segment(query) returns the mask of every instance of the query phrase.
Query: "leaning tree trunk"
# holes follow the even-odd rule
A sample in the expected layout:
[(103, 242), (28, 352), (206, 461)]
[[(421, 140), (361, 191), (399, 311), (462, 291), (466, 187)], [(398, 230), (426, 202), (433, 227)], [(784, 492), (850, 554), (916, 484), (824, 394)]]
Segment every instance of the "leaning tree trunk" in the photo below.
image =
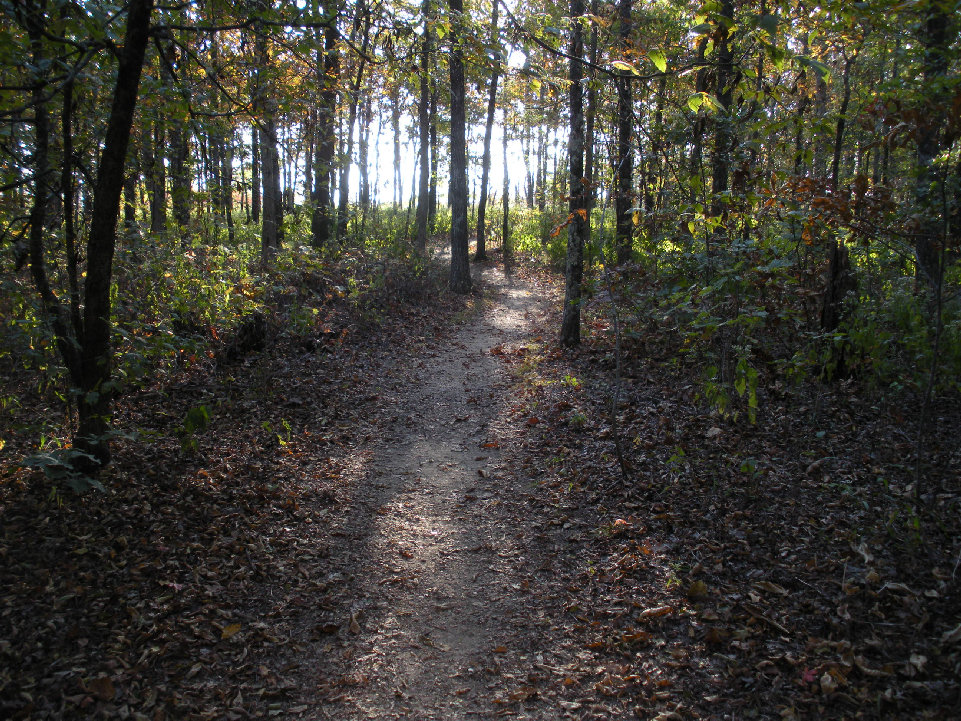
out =
[(560, 339), (562, 345), (570, 347), (578, 345), (580, 341), (581, 286), (583, 281), (584, 247), (587, 210), (586, 189), (583, 182), (584, 124), (582, 78), (583, 33), (580, 18), (584, 13), (584, 0), (571, 0), (572, 32), (570, 47), (569, 93), (570, 111), (569, 160), (570, 185), (565, 294), (565, 299)]
[(152, 0), (130, 0), (123, 48), (120, 56), (110, 114), (103, 141), (97, 175), (87, 248), (87, 271), (84, 290), (83, 334), (80, 343), (81, 369), (78, 398), (78, 428), (74, 446), (95, 460), (92, 470), (109, 462), (110, 453), (107, 435), (111, 418), (111, 402), (113, 391), (111, 384), (111, 302), (112, 266), (125, 164), (148, 38)]

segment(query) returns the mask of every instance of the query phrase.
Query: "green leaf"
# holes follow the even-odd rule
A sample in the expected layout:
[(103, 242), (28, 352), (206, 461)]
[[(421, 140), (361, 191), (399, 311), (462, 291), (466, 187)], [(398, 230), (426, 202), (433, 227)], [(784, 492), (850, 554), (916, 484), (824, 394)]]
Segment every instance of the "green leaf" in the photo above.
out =
[(704, 92), (698, 92), (689, 97), (687, 103), (689, 108), (696, 111), (702, 106), (712, 112), (724, 111), (724, 107), (718, 99), (712, 94)]
[(666, 72), (667, 66), (666, 58), (663, 52), (659, 50), (653, 50), (648, 52), (648, 57), (659, 71), (663, 73)]
[(639, 71), (633, 64), (623, 61), (615, 61), (611, 64), (615, 69), (624, 72), (630, 73), (634, 75), (642, 75)]
[(701, 23), (691, 28), (689, 32), (696, 35), (707, 35), (713, 33), (713, 26), (707, 23)]
[(773, 38), (776, 34), (779, 21), (777, 15), (767, 14), (758, 16), (757, 23), (758, 27), (768, 33)]
[(825, 64), (806, 56), (797, 56), (797, 60), (803, 65), (810, 68), (815, 71), (823, 82), (827, 82), (831, 75), (831, 69)]

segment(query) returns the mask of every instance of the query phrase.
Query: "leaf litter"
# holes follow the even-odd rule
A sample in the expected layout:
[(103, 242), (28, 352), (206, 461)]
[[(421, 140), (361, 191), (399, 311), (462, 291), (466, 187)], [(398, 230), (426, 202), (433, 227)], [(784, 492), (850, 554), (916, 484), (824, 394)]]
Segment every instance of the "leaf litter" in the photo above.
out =
[[(143, 433), (118, 442), (117, 464), (105, 473), (106, 493), (57, 499), (39, 473), (6, 469), (0, 491), (0, 715), (10, 718), (236, 719), (247, 718), (849, 718), (953, 718), (959, 709), (958, 518), (956, 439), (946, 432), (932, 441), (942, 459), (941, 488), (918, 537), (907, 514), (910, 489), (902, 458), (911, 450), (893, 410), (838, 387), (813, 417), (804, 390), (773, 392), (754, 427), (706, 413), (684, 371), (667, 370), (637, 351), (630, 352), (617, 430), (628, 449), (630, 477), (622, 478), (614, 452), (608, 392), (612, 371), (610, 338), (595, 332), (577, 352), (560, 351), (552, 339), (559, 298), (553, 278), (530, 269), (510, 282), (488, 267), (485, 302), (438, 296), (430, 310), (395, 305), (393, 322), (341, 337), (335, 348), (307, 353), (283, 342), (228, 369), (195, 368), (166, 385), (128, 398), (119, 410), (120, 425)], [(186, 449), (171, 427), (200, 401), (211, 409), (210, 428)]]

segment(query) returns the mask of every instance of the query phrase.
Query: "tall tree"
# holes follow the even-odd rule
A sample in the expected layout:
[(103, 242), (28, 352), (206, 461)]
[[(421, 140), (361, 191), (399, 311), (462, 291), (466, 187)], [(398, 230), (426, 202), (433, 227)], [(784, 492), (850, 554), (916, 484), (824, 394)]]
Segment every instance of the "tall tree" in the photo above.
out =
[(715, 95), (720, 104), (714, 126), (714, 144), (711, 167), (712, 171), (712, 205), (711, 212), (717, 223), (713, 239), (719, 241), (729, 237), (727, 226), (729, 201), (728, 195), (731, 160), (734, 145), (732, 101), (735, 82), (733, 52), (730, 45), (730, 30), (734, 25), (734, 0), (722, 0), (716, 22), (714, 38), (716, 52), (715, 75)]
[(424, 19), (424, 27), (420, 61), (420, 93), (418, 109), (419, 151), (419, 178), (416, 223), (415, 250), (421, 254), (425, 254), (429, 230), (430, 174), (430, 58), (431, 51), (430, 0), (423, 0), (422, 11)]
[(254, 106), (260, 118), (257, 128), (261, 159), (262, 205), (261, 255), (264, 261), (269, 260), (281, 246), (283, 238), (282, 222), (283, 218), (283, 200), (281, 195), (280, 168), (276, 115), (277, 109), (272, 84), (268, 82), (270, 71), (270, 56), (267, 44), (266, 29), (260, 26), (256, 40), (258, 63), (256, 74), (256, 92)]
[(464, 294), (469, 292), (472, 286), (469, 261), (467, 160), (466, 145), (466, 91), (462, 41), (464, 17), (462, 0), (448, 0), (451, 14), (450, 52), (449, 59), (450, 76), (451, 156), (450, 164), (451, 252), (450, 287), (454, 292)]
[(482, 176), (478, 204), (476, 233), (477, 241), (475, 258), (479, 261), (486, 260), (486, 211), (491, 161), (491, 140), (496, 104), (496, 96), (500, 65), (500, 58), (498, 30), (498, 16), (499, 0), (492, 0), (492, 8), (490, 38), (490, 44), (493, 49), (491, 77), (490, 81), (482, 156)]
[(324, 43), (322, 48), (318, 38), (316, 53), (316, 68), (318, 85), (320, 89), (315, 157), (313, 205), (311, 227), (313, 245), (320, 249), (328, 243), (331, 233), (332, 205), (331, 176), (334, 162), (337, 95), (337, 82), (339, 74), (339, 58), (337, 49), (336, 8), (331, 12), (325, 12), (327, 23), (323, 30)]
[(950, 62), (950, 48), (958, 32), (958, 21), (950, 9), (953, 4), (944, 0), (925, 0), (918, 5), (921, 13), (918, 35), (923, 52), (922, 67), (924, 86), (924, 101), (928, 108), (920, 116), (917, 140), (915, 198), (922, 218), (916, 237), (915, 252), (918, 275), (932, 291), (940, 285), (942, 231), (947, 220), (936, 206), (940, 203), (940, 194), (936, 189), (944, 180), (938, 170), (936, 161), (945, 146), (945, 132), (941, 120), (948, 114), (951, 92), (945, 82)]
[(566, 268), (565, 279), (565, 297), (560, 338), (561, 345), (571, 347), (580, 344), (580, 326), (582, 283), (584, 268), (584, 245), (587, 223), (587, 196), (584, 178), (584, 123), (582, 79), (583, 35), (581, 17), (584, 13), (584, 0), (571, 0), (572, 30), (570, 44), (569, 88), (570, 126), (568, 150), (569, 160), (569, 180), (570, 186)]
[(345, 133), (346, 137), (340, 167), (339, 194), (336, 235), (339, 241), (343, 242), (347, 234), (349, 195), (349, 180), (350, 168), (353, 163), (353, 147), (354, 127), (357, 115), (362, 82), (366, 66), (371, 24), (369, 11), (365, 2), (358, 4), (357, 15), (351, 35), (351, 45), (356, 40), (355, 36), (358, 25), (363, 24), (361, 47), (358, 56), (357, 72), (349, 91), (349, 105)]
[[(622, 71), (617, 80), (617, 148), (614, 171), (616, 187), (615, 193), (615, 210), (616, 226), (615, 239), (616, 257), (618, 264), (627, 263), (631, 257), (634, 229), (632, 209), (633, 189), (633, 152), (632, 148), (633, 108), (632, 82), (629, 71)], [(626, 59), (631, 58), (633, 50), (631, 42), (632, 22), (632, 0), (618, 0), (618, 36), (621, 51)]]
[(123, 45), (118, 54), (118, 65), (109, 114), (99, 154), (87, 242), (82, 316), (65, 308), (51, 286), (46, 267), (44, 237), (47, 220), (50, 128), (47, 106), (50, 88), (46, 81), (49, 64), (43, 50), (43, 42), (47, 32), (43, 3), (30, 4), (26, 10), (27, 29), (38, 79), (33, 91), (35, 188), (33, 206), (30, 213), (29, 258), (32, 275), (46, 313), (57, 337), (57, 344), (75, 388), (78, 416), (74, 447), (85, 455), (78, 458), (77, 465), (92, 472), (110, 461), (108, 433), (111, 419), (112, 384), (111, 315), (111, 292), (116, 232), (126, 159), (149, 35), (152, 0), (131, 0), (126, 8), (127, 22)]

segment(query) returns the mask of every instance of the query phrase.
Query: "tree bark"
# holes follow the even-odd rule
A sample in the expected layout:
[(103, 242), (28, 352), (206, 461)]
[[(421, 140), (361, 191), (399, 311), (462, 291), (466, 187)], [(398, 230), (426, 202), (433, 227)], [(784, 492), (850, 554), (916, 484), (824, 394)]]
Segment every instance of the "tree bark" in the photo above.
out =
[[(728, 196), (731, 155), (733, 148), (733, 123), (732, 106), (734, 78), (733, 53), (731, 49), (728, 26), (722, 21), (718, 25), (715, 41), (716, 53), (716, 79), (715, 94), (722, 108), (717, 112), (712, 161), (712, 195), (711, 214), (718, 222), (712, 237), (708, 237), (708, 252), (712, 251), (711, 242), (724, 242), (729, 236), (727, 227), (729, 202)], [(732, 22), (734, 21), (734, 7), (733, 0), (723, 0), (721, 7), (721, 15)]]
[[(596, 203), (595, 164), (595, 130), (597, 107), (596, 71), (592, 68), (597, 65), (598, 55), (598, 27), (596, 21), (592, 26), (588, 52), (588, 56), (591, 66), (587, 73), (587, 99), (585, 141), (585, 176), (587, 184), (587, 222), (585, 238), (585, 243), (589, 243), (591, 236), (591, 214)], [(597, 16), (599, 11), (599, 0), (592, 0), (590, 10), (591, 14)]]
[[(613, 174), (616, 179), (615, 212), (616, 225), (615, 238), (616, 260), (619, 265), (627, 262), (631, 259), (634, 232), (633, 215), (631, 211), (633, 195), (633, 154), (632, 150), (633, 106), (632, 83), (628, 72), (622, 72), (617, 81), (618, 108), (617, 113), (617, 140), (616, 163)], [(631, 58), (632, 0), (619, 0), (618, 8), (619, 40), (622, 52), (626, 58)]]
[(510, 238), (509, 206), (510, 182), (508, 159), (507, 108), (505, 104), (503, 113), (504, 117), (502, 137), (502, 154), (503, 174), (502, 197), (502, 250), (505, 273), (510, 273), (512, 258), (512, 252)]
[(347, 123), (345, 131), (346, 135), (345, 147), (340, 169), (339, 194), (336, 237), (342, 243), (346, 237), (347, 233), (349, 198), (349, 177), (353, 156), (353, 141), (354, 127), (357, 115), (361, 84), (366, 66), (366, 55), (369, 43), (369, 32), (370, 24), (369, 17), (365, 10), (364, 33), (356, 76), (350, 91), (350, 98)]
[(321, 89), (318, 116), (318, 130), (314, 174), (313, 211), (311, 225), (313, 246), (321, 249), (330, 241), (332, 213), (331, 175), (334, 163), (336, 111), (337, 97), (336, 85), (339, 72), (339, 59), (337, 49), (337, 31), (335, 25), (332, 21), (324, 30), (324, 50), (318, 47), (316, 59), (319, 85)]
[(126, 157), (148, 39), (152, 0), (130, 0), (123, 48), (120, 57), (111, 108), (99, 162), (87, 250), (87, 271), (84, 290), (83, 336), (81, 342), (82, 375), (78, 400), (78, 426), (75, 447), (88, 454), (102, 467), (110, 461), (110, 452), (107, 435), (111, 418), (111, 403), (113, 392), (110, 382), (112, 354), (110, 345), (112, 264), (116, 240), (116, 230)]
[[(842, 319), (843, 303), (848, 293), (855, 289), (854, 280), (851, 272), (847, 248), (840, 243), (836, 234), (832, 234), (829, 246), (827, 279), (822, 301), (821, 318), (821, 329), (830, 333), (838, 328)], [(843, 75), (843, 93), (836, 128), (830, 180), (830, 189), (833, 196), (837, 196), (839, 183), (840, 161), (844, 137), (847, 110), (851, 95), (850, 80), (850, 72), (855, 56), (846, 57)]]
[(937, 209), (939, 173), (935, 161), (944, 148), (943, 127), (950, 103), (947, 90), (942, 86), (949, 67), (949, 51), (957, 32), (957, 23), (952, 23), (948, 3), (943, 0), (927, 0), (923, 4), (919, 38), (924, 51), (922, 66), (927, 112), (922, 113), (917, 135), (915, 199), (921, 217), (915, 243), (917, 276), (932, 293), (939, 287), (943, 219), (941, 210)]
[(428, 203), (429, 210), (428, 221), (430, 232), (434, 233), (436, 229), (436, 219), (438, 202), (437, 198), (438, 168), (438, 134), (437, 111), (437, 95), (436, 82), (432, 77), (431, 82), (430, 115), (430, 183)]
[(430, 0), (423, 0), (422, 10), (424, 21), (424, 35), (422, 45), (420, 62), (420, 95), (418, 109), (419, 143), (419, 178), (416, 220), (415, 251), (421, 255), (425, 254), (429, 232), (430, 154), (430, 59), (431, 47), (430, 12)]
[[(475, 259), (479, 261), (487, 260), (486, 247), (486, 210), (491, 160), (491, 150), (490, 146), (496, 105), (496, 97), (499, 74), (500, 52), (495, 50), (492, 58), (493, 66), (490, 81), (482, 159), (482, 176), (478, 203), (476, 232), (477, 240)], [(493, 0), (492, 5), (491, 28), (491, 44), (496, 47), (499, 42), (498, 35), (498, 12), (499, 4), (498, 0)], [(506, 128), (501, 129), (506, 132)]]
[(586, 225), (587, 205), (584, 181), (584, 126), (582, 78), (583, 34), (580, 18), (584, 13), (584, 0), (571, 0), (572, 32), (570, 47), (569, 93), (570, 111), (569, 162), (570, 187), (566, 269), (565, 278), (565, 299), (560, 337), (561, 344), (568, 347), (577, 346), (580, 341), (580, 321), (584, 244)]
[(258, 127), (254, 126), (251, 132), (251, 219), (255, 224), (260, 222), (262, 201), (261, 158)]
[(463, 20), (463, 0), (448, 0), (451, 14), (451, 47), (449, 59), (451, 91), (450, 97), (451, 113), (451, 158), (450, 163), (451, 179), (450, 184), (451, 206), (451, 254), (450, 287), (455, 293), (466, 294), (472, 289), (469, 260), (466, 131), (465, 77), (460, 25)]
[(257, 71), (257, 83), (255, 107), (260, 115), (258, 129), (261, 160), (262, 202), (261, 258), (263, 262), (268, 262), (282, 246), (283, 199), (281, 193), (280, 170), (277, 127), (275, 118), (276, 104), (267, 85), (265, 69), (269, 66), (270, 59), (265, 37), (261, 32), (257, 39), (257, 52), (260, 64)]

